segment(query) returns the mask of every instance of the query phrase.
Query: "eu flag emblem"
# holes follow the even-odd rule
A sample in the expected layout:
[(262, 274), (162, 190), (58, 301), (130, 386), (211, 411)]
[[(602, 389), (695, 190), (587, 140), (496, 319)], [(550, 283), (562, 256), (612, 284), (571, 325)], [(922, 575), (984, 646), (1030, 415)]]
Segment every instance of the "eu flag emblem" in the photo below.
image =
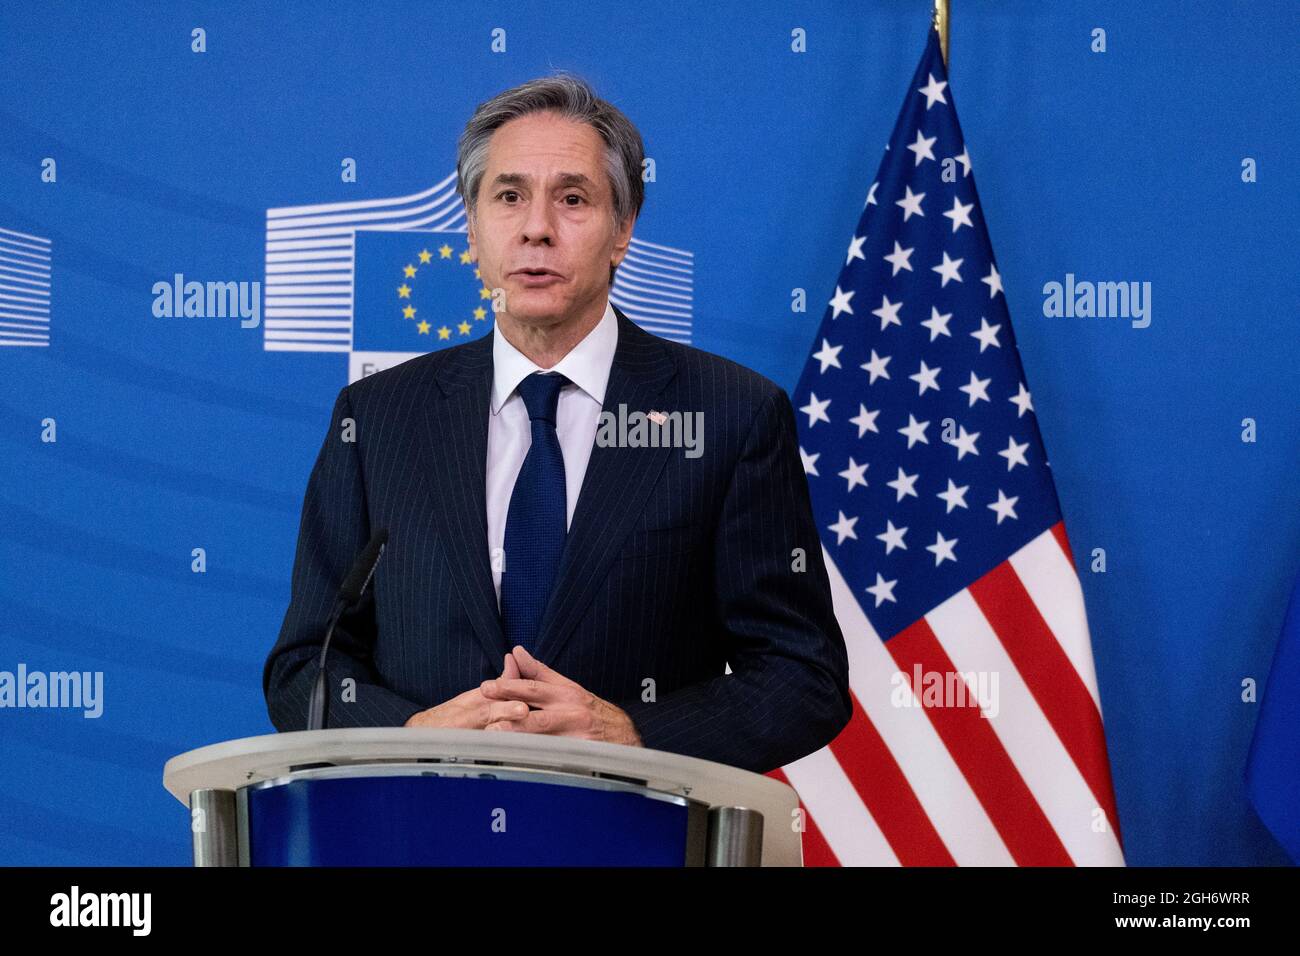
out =
[(490, 294), (480, 279), (477, 264), (471, 259), (464, 233), (416, 231), (356, 231), (355, 253), (353, 350), (357, 352), (423, 353), (463, 343), (483, 336), (493, 327)]

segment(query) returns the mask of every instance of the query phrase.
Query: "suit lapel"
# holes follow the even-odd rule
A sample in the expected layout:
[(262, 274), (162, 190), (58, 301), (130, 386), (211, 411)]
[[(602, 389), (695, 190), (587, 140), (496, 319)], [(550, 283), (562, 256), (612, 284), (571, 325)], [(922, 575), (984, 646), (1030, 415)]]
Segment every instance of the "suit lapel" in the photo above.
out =
[[(666, 448), (603, 446), (598, 443), (593, 446), (548, 605), (541, 623), (535, 656), (555, 661), (582, 613), (602, 585), (608, 567), (642, 509), (647, 496), (672, 449)], [(657, 338), (642, 330), (615, 307), (619, 335), (601, 412), (618, 417), (620, 404), (626, 406), (626, 412), (648, 412), (676, 370), (675, 362)]]
[(424, 410), (424, 455), (437, 531), (448, 557), (449, 570), (473, 624), (475, 634), (492, 661), (499, 662), (508, 650), (500, 620), (487, 543), (485, 477), (489, 407), (493, 368), (492, 355), (493, 331), (458, 350), (455, 361), (439, 361), (433, 372), (443, 395), (442, 401), (430, 403)]

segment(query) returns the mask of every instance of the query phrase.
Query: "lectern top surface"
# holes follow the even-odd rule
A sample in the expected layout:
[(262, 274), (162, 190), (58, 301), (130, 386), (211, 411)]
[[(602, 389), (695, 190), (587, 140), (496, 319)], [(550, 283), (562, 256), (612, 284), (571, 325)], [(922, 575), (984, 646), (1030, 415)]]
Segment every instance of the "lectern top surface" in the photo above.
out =
[(164, 785), (180, 802), (188, 804), (191, 791), (203, 789), (235, 789), (284, 776), (305, 765), (353, 766), (361, 773), (365, 765), (420, 762), (528, 767), (583, 776), (602, 776), (637, 782), (652, 790), (692, 797), (713, 806), (744, 806), (764, 815), (764, 865), (801, 865), (801, 843), (795, 822), (799, 798), (793, 789), (776, 779), (726, 765), (661, 751), (574, 738), (468, 730), (380, 727), (282, 733), (232, 740), (203, 747), (171, 758), (164, 767)]

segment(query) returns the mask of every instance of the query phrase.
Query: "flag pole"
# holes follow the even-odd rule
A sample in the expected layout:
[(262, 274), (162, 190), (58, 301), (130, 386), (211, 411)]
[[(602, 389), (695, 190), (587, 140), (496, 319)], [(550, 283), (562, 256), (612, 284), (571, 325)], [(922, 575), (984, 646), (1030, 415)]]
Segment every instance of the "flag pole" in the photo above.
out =
[(934, 26), (939, 35), (941, 50), (945, 66), (948, 66), (949, 52), (949, 0), (935, 0), (934, 5), (933, 20)]

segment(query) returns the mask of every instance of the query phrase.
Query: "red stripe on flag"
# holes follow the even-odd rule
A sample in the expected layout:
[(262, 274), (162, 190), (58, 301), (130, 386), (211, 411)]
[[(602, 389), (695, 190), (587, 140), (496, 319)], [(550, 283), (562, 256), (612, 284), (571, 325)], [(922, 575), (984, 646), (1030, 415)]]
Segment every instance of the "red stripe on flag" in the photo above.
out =
[(955, 866), (956, 862), (947, 849), (894, 756), (854, 695), (850, 722), (830, 744), (832, 752), (903, 866)]
[(1064, 523), (1061, 521), (1055, 524), (1050, 530), (1069, 561), (1072, 567), (1076, 566), (1070, 545)]
[[(925, 711), (990, 819), (1017, 865), (1069, 866), (1073, 861), (987, 720), (980, 715), (973, 690), (967, 688), (965, 706), (925, 706)], [(923, 673), (935, 673), (947, 684), (947, 675), (958, 672), (923, 617), (884, 644), (911, 683), (914, 665), (920, 665)], [(918, 699), (924, 702), (924, 687), (912, 687)]]
[(1093, 698), (1010, 563), (1002, 563), (968, 588), (998, 637), (1039, 706), (1079, 770), (1119, 840), (1119, 827), (1102, 722)]
[(802, 836), (802, 846), (805, 867), (840, 867), (842, 864), (834, 853), (812, 816), (805, 807), (805, 830)]
[[(805, 867), (840, 867), (841, 863), (805, 805), (800, 799), (800, 806), (803, 811), (804, 832), (802, 834), (802, 843), (803, 863)], [(790, 786), (790, 781), (783, 771), (779, 768), (765, 774)]]

